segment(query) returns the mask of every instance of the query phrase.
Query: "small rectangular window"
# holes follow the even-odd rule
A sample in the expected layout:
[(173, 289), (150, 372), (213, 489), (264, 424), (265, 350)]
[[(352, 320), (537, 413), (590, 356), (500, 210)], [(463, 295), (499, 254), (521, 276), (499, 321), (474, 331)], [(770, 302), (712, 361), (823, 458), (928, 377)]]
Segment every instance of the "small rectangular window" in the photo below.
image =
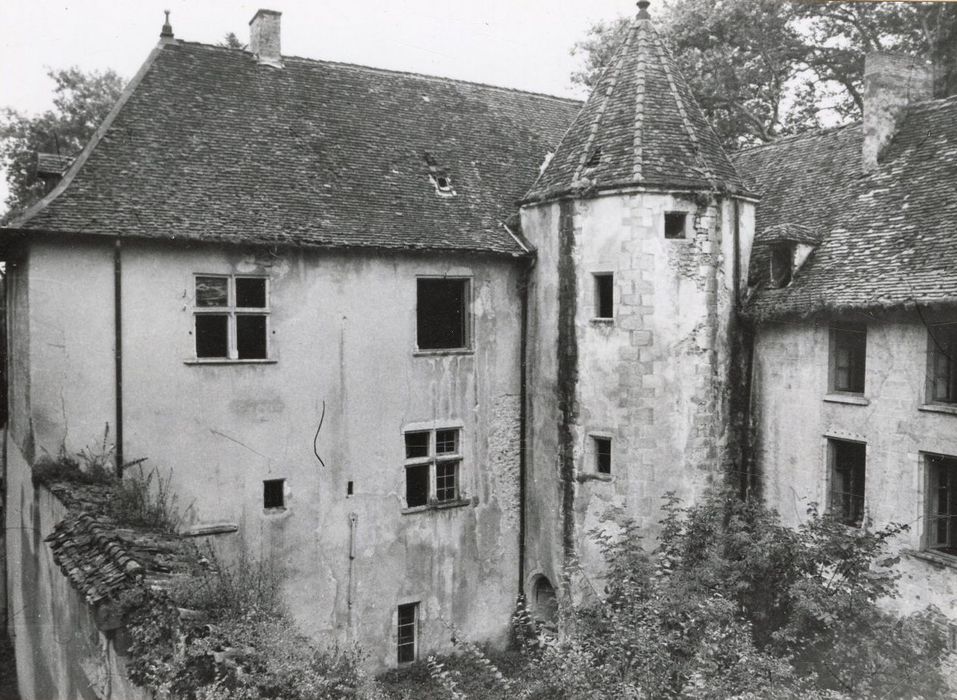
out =
[(417, 284), (416, 329), (418, 350), (467, 349), (469, 345), (469, 280), (458, 278), (419, 278)]
[(929, 471), (929, 482), (926, 547), (947, 554), (957, 556), (957, 457), (927, 456)]
[(411, 432), (405, 434), (406, 458), (411, 459), (415, 458), (428, 457), (429, 449), (430, 432)]
[(284, 479), (273, 479), (263, 481), (263, 507), (266, 509), (281, 508), (285, 508), (284, 499)]
[(593, 437), (594, 448), (595, 452), (595, 471), (600, 474), (611, 474), (611, 459), (612, 455), (611, 448), (612, 439), (603, 437)]
[(595, 273), (594, 278), (595, 300), (595, 318), (602, 319), (613, 319), (614, 315), (614, 277), (613, 273)]
[(863, 524), (865, 499), (866, 453), (866, 446), (862, 443), (833, 439), (829, 439), (830, 504), (829, 513), (846, 525), (859, 527)]
[(354, 495), (354, 482), (350, 480), (350, 481), (347, 482), (347, 497), (350, 497)]
[(413, 663), (417, 657), (417, 623), (419, 602), (398, 606), (397, 623), (397, 660), (399, 664)]
[(792, 244), (788, 242), (776, 243), (771, 247), (770, 264), (770, 277), (769, 284), (771, 288), (783, 288), (790, 284), (792, 277), (792, 270), (794, 253)]
[(686, 212), (666, 212), (664, 215), (664, 235), (666, 239), (682, 239), (686, 238)]
[(830, 328), (830, 391), (856, 393), (863, 394), (865, 389), (866, 347), (866, 326), (856, 324)]
[(930, 326), (929, 330), (928, 347), (928, 401), (934, 403), (957, 403), (957, 323)]
[(430, 474), (430, 467), (427, 465), (415, 465), (405, 467), (406, 479), (406, 503), (409, 508), (423, 506), (428, 504)]
[(195, 276), (195, 297), (194, 322), (196, 357), (200, 359), (261, 360), (268, 358), (268, 316), (267, 281), (265, 277), (199, 276)]

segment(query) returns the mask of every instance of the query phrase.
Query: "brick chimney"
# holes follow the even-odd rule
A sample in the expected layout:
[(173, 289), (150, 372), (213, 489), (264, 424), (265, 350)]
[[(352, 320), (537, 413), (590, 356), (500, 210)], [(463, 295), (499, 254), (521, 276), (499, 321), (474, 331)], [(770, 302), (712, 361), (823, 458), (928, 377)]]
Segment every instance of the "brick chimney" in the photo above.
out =
[(249, 49), (257, 59), (259, 63), (276, 67), (282, 67), (281, 54), (281, 35), (280, 26), (281, 12), (260, 8), (250, 22), (250, 36)]
[(933, 98), (934, 68), (926, 61), (907, 55), (887, 53), (874, 53), (866, 56), (864, 83), (864, 119), (863, 166), (865, 171), (871, 171), (877, 168), (879, 159), (884, 149), (890, 142), (905, 108), (911, 103)]

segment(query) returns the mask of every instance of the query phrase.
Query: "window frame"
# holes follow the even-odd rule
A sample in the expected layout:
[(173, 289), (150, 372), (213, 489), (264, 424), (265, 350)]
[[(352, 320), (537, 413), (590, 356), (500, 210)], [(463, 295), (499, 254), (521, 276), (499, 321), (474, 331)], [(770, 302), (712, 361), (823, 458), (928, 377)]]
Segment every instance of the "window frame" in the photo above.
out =
[[(604, 434), (591, 434), (592, 447), (593, 453), (593, 470), (595, 474), (609, 479), (613, 474), (613, 458), (614, 454), (612, 437)], [(607, 446), (607, 455), (608, 467), (607, 471), (602, 471), (602, 456), (604, 453), (600, 450), (603, 444)]]
[[(662, 236), (664, 240), (677, 241), (686, 241), (690, 239), (689, 232), (689, 228), (688, 224), (690, 212), (678, 209), (680, 210), (668, 210), (663, 213), (662, 218)], [(681, 214), (682, 218), (681, 236), (672, 236), (668, 235), (668, 220), (670, 216), (676, 216)]]
[[(398, 666), (404, 666), (417, 662), (419, 654), (420, 638), (421, 601), (415, 601), (407, 603), (401, 603), (396, 606), (396, 661)], [(404, 644), (402, 635), (403, 623), (402, 613), (404, 608), (412, 610), (412, 621), (404, 625), (411, 630), (411, 645), (412, 651), (411, 658), (403, 659), (402, 654), (403, 647), (409, 644)]]
[[(275, 362), (271, 340), (271, 281), (268, 275), (255, 274), (205, 273), (193, 273), (192, 278), (193, 303), (192, 308), (192, 358), (189, 362), (193, 364), (214, 364), (271, 363)], [(201, 316), (227, 316), (227, 356), (200, 356), (197, 348), (198, 338), (197, 319)], [(264, 358), (239, 358), (239, 350), (237, 318), (245, 316), (264, 317)], [(197, 301), (197, 286), (199, 278), (225, 279), (227, 283), (227, 300), (225, 306), (198, 306)], [(264, 307), (237, 307), (236, 281), (240, 279), (255, 279), (264, 281)]]
[[(421, 274), (415, 276), (415, 301), (413, 317), (413, 355), (423, 355), (468, 354), (474, 352), (474, 278), (470, 275)], [(461, 281), (465, 286), (465, 291), (463, 295), (464, 311), (463, 327), (464, 345), (456, 347), (430, 348), (422, 348), (419, 344), (419, 280)]]
[[(861, 440), (850, 439), (843, 437), (837, 437), (827, 436), (826, 481), (826, 493), (827, 513), (848, 527), (863, 528), (867, 517), (867, 443)], [(849, 491), (836, 491), (835, 484), (835, 471), (837, 467), (837, 444), (858, 445), (863, 449), (863, 475), (859, 496), (854, 492), (853, 483)], [(845, 495), (860, 499), (859, 510), (859, 519), (855, 520), (849, 518), (853, 513), (847, 514), (842, 510), (839, 514), (835, 509), (836, 496), (843, 496)]]
[[(924, 468), (924, 496), (922, 550), (957, 561), (957, 456), (922, 452), (921, 455)], [(937, 522), (941, 516), (939, 508), (939, 490), (938, 481), (935, 476), (943, 466), (942, 462), (950, 462), (946, 467), (951, 473), (948, 479), (948, 498), (950, 505), (944, 517), (950, 519), (944, 545), (941, 545), (937, 536)]]
[[(596, 271), (592, 273), (592, 281), (593, 300), (592, 311), (593, 313), (592, 320), (601, 323), (609, 323), (614, 322), (616, 309), (615, 298), (615, 273), (612, 271)], [(607, 301), (610, 306), (611, 315), (602, 315), (603, 298), (602, 289), (602, 284), (604, 280), (610, 280), (610, 285), (607, 291), (610, 297)]]
[[(829, 326), (828, 393), (862, 396), (866, 393), (867, 353), (867, 325), (854, 323), (834, 323)], [(847, 366), (848, 382), (845, 386), (861, 388), (842, 388), (838, 386), (839, 375), (843, 368), (839, 365), (840, 353), (846, 349), (850, 354), (849, 361)], [(863, 337), (863, 348), (849, 347), (845, 344), (852, 334)], [(859, 350), (862, 354), (861, 358), (854, 359), (854, 350)]]
[[(433, 425), (432, 427), (408, 426), (402, 430), (402, 438), (403, 450), (406, 455), (403, 462), (403, 475), (406, 486), (404, 510), (409, 511), (446, 507), (465, 503), (462, 486), (462, 467), (463, 459), (462, 441), (463, 427), (459, 425)], [(408, 469), (424, 467), (428, 468), (428, 493), (425, 504), (409, 505), (408, 500)], [(426, 455), (407, 456), (406, 436), (412, 434), (428, 434)], [(452, 483), (453, 492), (451, 497), (439, 498), (440, 489), (447, 488), (439, 486), (439, 466), (453, 466)], [(450, 452), (438, 452), (439, 434), (445, 432), (455, 432), (454, 450)]]
[[(957, 407), (957, 321), (942, 323), (932, 323), (927, 326), (927, 354), (925, 400), (926, 405)], [(937, 394), (937, 387), (940, 380), (938, 371), (941, 359), (944, 360), (946, 376), (943, 381), (948, 385), (946, 389), (946, 398), (939, 398)], [(947, 348), (941, 347), (940, 339), (934, 335), (937, 328), (947, 328), (947, 334), (953, 336), (947, 339)]]

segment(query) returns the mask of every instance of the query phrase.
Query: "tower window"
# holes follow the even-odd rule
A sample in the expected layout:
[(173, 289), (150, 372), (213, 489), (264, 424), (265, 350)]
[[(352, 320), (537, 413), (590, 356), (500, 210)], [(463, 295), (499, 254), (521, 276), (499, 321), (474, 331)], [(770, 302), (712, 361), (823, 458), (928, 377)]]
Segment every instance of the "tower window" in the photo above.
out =
[(613, 273), (595, 273), (594, 278), (595, 302), (595, 318), (602, 319), (614, 319), (614, 277)]
[(686, 238), (686, 224), (687, 216), (686, 212), (666, 212), (664, 215), (664, 235), (666, 239), (682, 239)]
[(397, 624), (397, 660), (399, 664), (413, 663), (417, 656), (417, 627), (419, 602), (398, 605)]
[(612, 441), (610, 438), (593, 436), (593, 443), (595, 454), (595, 469), (596, 473), (610, 475), (612, 466)]
[(285, 508), (284, 495), (284, 489), (285, 479), (272, 479), (263, 481), (263, 507), (267, 509)]

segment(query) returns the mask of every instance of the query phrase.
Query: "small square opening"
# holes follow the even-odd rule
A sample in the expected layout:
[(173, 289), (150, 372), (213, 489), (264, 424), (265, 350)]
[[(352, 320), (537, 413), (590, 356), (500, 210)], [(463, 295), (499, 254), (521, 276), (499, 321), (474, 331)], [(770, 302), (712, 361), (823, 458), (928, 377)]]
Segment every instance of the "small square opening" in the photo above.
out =
[(686, 212), (666, 212), (664, 216), (664, 234), (666, 239), (682, 239), (686, 238), (686, 220), (687, 216)]
[(284, 497), (284, 487), (285, 479), (272, 479), (263, 481), (263, 507), (267, 509), (285, 508)]
[(595, 318), (602, 319), (613, 319), (614, 315), (614, 277), (613, 273), (594, 273), (595, 286)]

